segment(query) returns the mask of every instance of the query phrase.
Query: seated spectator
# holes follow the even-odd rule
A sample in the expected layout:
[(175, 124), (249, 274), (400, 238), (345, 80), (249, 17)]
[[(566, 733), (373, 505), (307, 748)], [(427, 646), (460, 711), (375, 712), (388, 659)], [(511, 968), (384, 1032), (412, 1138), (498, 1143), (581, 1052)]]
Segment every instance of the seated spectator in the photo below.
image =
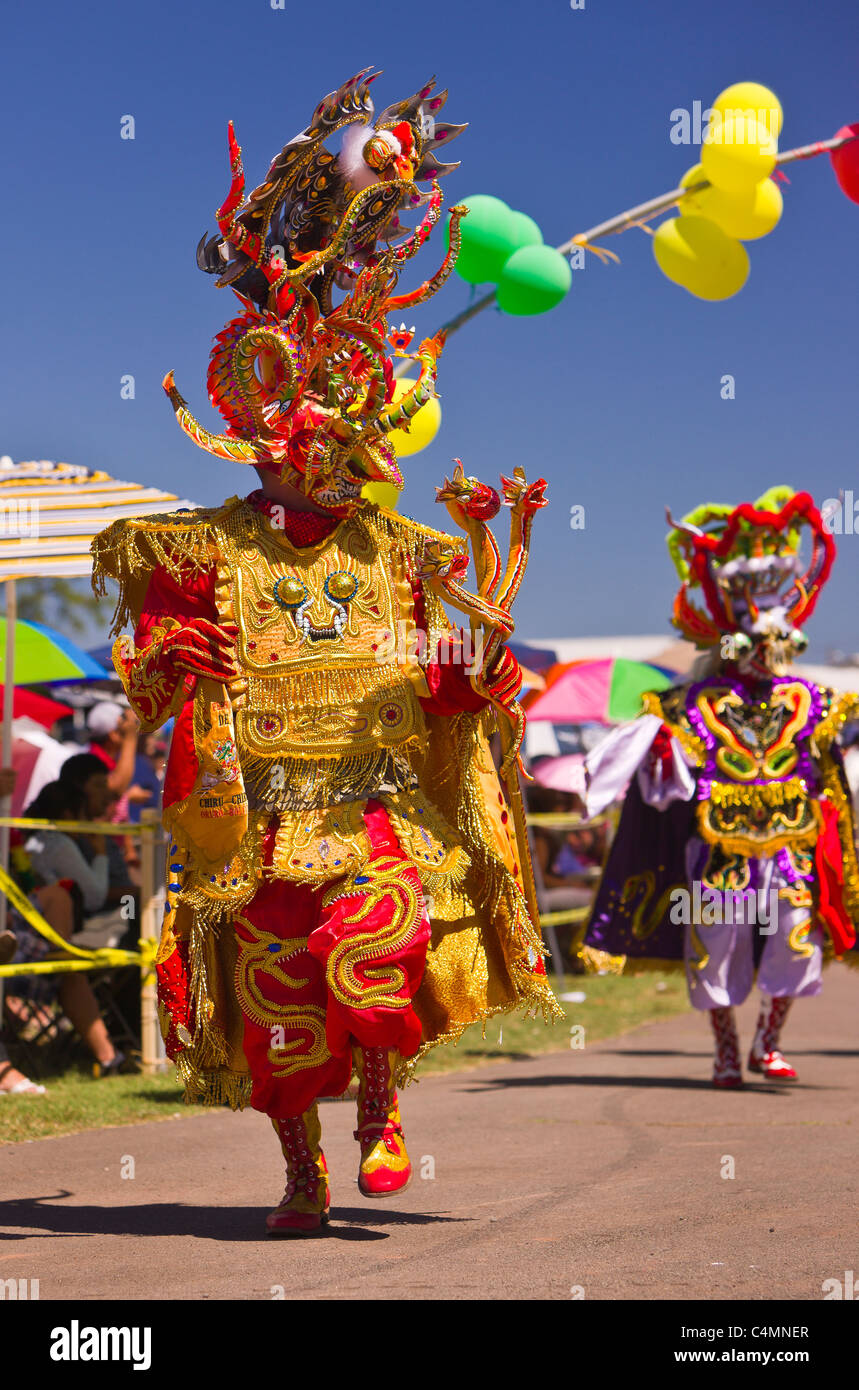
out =
[(591, 881), (602, 864), (604, 856), (602, 838), (594, 827), (585, 826), (578, 829), (569, 831), (565, 834), (564, 841), (557, 855), (553, 866), (555, 873), (569, 877), (579, 877), (587, 881)]
[[(96, 909), (103, 905), (108, 892), (108, 868), (103, 836), (95, 836), (93, 863), (88, 865), (73, 837), (60, 831), (36, 831), (26, 840), (25, 849), (33, 882), (24, 885), (41, 914), (59, 936), (71, 941), (76, 924), (76, 901)], [(98, 1075), (105, 1076), (119, 1070), (126, 1057), (112, 1043), (85, 973), (64, 973), (59, 976), (41, 975), (13, 977), (14, 996), (10, 988), (10, 1013), (16, 1014), (13, 998), (24, 998), (37, 1007), (58, 994), (63, 1010), (96, 1059)], [(85, 755), (69, 759), (62, 771), (77, 762), (77, 778), (72, 771), (65, 785), (61, 779), (47, 785), (25, 813), (31, 818), (56, 820), (93, 819), (95, 812), (102, 814), (111, 800), (102, 763)], [(57, 948), (19, 915), (13, 914), (17, 945), (15, 963), (30, 963), (55, 957)], [(78, 936), (76, 944), (87, 944)]]
[[(0, 1039), (0, 1095), (15, 1094), (41, 1095), (46, 1093), (46, 1088), (33, 1082), (14, 1067), (5, 1045)], [(8, 964), (15, 956), (18, 946), (18, 940), (14, 932), (5, 928), (0, 934), (0, 965)], [(12, 795), (15, 783), (15, 769), (1, 769), (0, 774), (0, 799)]]
[(134, 824), (140, 823), (142, 809), (159, 809), (162, 783), (156, 764), (156, 758), (160, 757), (162, 763), (165, 746), (153, 733), (140, 734), (132, 784), (128, 791), (129, 821)]
[[(87, 719), (87, 725), (91, 739), (88, 752), (102, 760), (107, 770), (107, 783), (115, 798), (114, 804), (107, 817), (116, 823), (128, 823), (131, 819), (131, 801), (138, 743), (139, 721), (133, 711), (112, 701), (101, 701), (90, 709)], [(136, 845), (129, 837), (113, 845), (124, 857), (130, 874), (138, 887), (140, 862)]]
[[(546, 896), (546, 910), (556, 910), (562, 908), (576, 908), (589, 900), (589, 891), (582, 892), (582, 884), (588, 881), (587, 865), (576, 855), (572, 844), (574, 831), (560, 830), (547, 826), (531, 826), (531, 835), (540, 885)], [(555, 791), (552, 787), (541, 787), (535, 782), (528, 790), (528, 810), (539, 815), (578, 815), (577, 798), (572, 792)]]
[[(45, 882), (54, 882), (62, 878), (72, 879), (80, 891), (81, 919), (77, 926), (80, 936), (79, 944), (91, 947), (126, 945), (132, 948), (136, 941), (137, 898), (123, 852), (114, 839), (98, 833), (39, 832), (33, 833), (26, 847), (34, 868)], [(109, 784), (109, 776), (102, 761), (93, 754), (80, 754), (67, 761), (57, 782), (48, 785), (26, 813), (35, 819), (102, 821), (108, 819), (116, 797)]]

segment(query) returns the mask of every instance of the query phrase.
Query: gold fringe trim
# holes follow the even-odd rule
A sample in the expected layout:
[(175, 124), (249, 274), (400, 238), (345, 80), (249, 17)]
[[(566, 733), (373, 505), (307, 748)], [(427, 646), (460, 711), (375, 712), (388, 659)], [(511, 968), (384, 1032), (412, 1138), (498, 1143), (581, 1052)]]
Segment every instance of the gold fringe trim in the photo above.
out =
[(777, 782), (762, 784), (743, 784), (712, 782), (709, 800), (718, 807), (764, 809), (777, 808), (794, 801), (804, 801), (808, 799), (807, 792), (800, 779), (794, 777), (783, 783)]
[(409, 553), (420, 552), (421, 558), (428, 544), (440, 543), (458, 553), (464, 552), (467, 547), (466, 537), (457, 537), (417, 522), (406, 516), (374, 505), (363, 507), (358, 515), (360, 520), (373, 535), (406, 547)]
[(184, 1103), (210, 1106), (227, 1105), (233, 1110), (242, 1110), (250, 1104), (252, 1089), (252, 1079), (250, 1075), (230, 1072), (225, 1069), (196, 1068), (184, 1053), (175, 1064), (178, 1078), (184, 1089)]
[(434, 1048), (449, 1043), (456, 1045), (467, 1029), (477, 1024), (485, 1024), (491, 1018), (521, 1010), (521, 1018), (536, 1018), (539, 1012), (548, 1027), (566, 1016), (553, 996), (547, 981), (537, 984), (544, 978), (532, 975), (530, 979), (533, 986), (524, 997), (501, 1005), (487, 1007), (466, 1023), (458, 1024), (432, 1040), (424, 1043), (413, 1057), (401, 1060), (396, 1076), (397, 1087), (405, 1087), (418, 1079), (415, 1075), (416, 1068), (424, 1057)]
[(847, 721), (859, 717), (859, 695), (847, 692), (836, 697), (825, 716), (816, 727), (814, 731), (814, 739), (820, 752), (826, 752)]
[(623, 973), (627, 959), (625, 955), (617, 956), (584, 944), (579, 948), (578, 957), (582, 962), (587, 974), (607, 974), (619, 976)]
[[(362, 652), (349, 656), (344, 653), (338, 660), (336, 653), (332, 658), (339, 664), (325, 667), (286, 672), (269, 677), (251, 673), (247, 680), (247, 706), (256, 716), (268, 713), (302, 714), (311, 708), (325, 710), (335, 706), (355, 704), (357, 699), (369, 696), (394, 699), (413, 689), (413, 683), (397, 664), (381, 662), (368, 666), (366, 654)], [(305, 756), (315, 756), (311, 748)]]
[(638, 972), (685, 973), (685, 961), (681, 959), (671, 959), (656, 957), (645, 957), (613, 956), (589, 946), (583, 946), (578, 954), (584, 965), (587, 974), (607, 973), (618, 976), (625, 974), (630, 975)]
[[(406, 791), (415, 784), (417, 778), (411, 755), (419, 745), (416, 738), (393, 748), (377, 748), (371, 753), (312, 754), (264, 755), (248, 753), (246, 744), (240, 745), (240, 760), (246, 792), (270, 814), (313, 812), (323, 807), (333, 807), (345, 800), (366, 800), (378, 794), (380, 784)], [(272, 772), (278, 768), (276, 784), (272, 786)]]
[(92, 587), (97, 598), (107, 594), (106, 578), (119, 581), (120, 591), (112, 621), (111, 635), (117, 634), (137, 615), (132, 613), (130, 591), (135, 580), (139, 581), (157, 567), (163, 567), (172, 578), (179, 579), (183, 570), (205, 571), (215, 562), (219, 531), (224, 522), (242, 503), (238, 497), (233, 497), (218, 508), (163, 514), (153, 518), (118, 519), (95, 537), (91, 545), (93, 560)]

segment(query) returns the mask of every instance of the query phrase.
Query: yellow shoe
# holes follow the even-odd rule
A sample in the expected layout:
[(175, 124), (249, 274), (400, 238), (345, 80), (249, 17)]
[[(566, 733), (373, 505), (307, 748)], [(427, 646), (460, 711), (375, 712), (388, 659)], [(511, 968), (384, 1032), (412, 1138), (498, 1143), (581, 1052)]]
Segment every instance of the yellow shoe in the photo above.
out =
[(287, 1186), (280, 1205), (266, 1217), (266, 1230), (273, 1235), (309, 1236), (321, 1234), (329, 1219), (330, 1195), (328, 1185), (328, 1170), (321, 1144), (321, 1126), (318, 1115), (318, 1107), (314, 1104), (302, 1115), (285, 1119), (272, 1119), (286, 1163)]
[(359, 1189), (364, 1196), (371, 1198), (385, 1197), (404, 1190), (411, 1180), (412, 1170), (405, 1144), (394, 1079), (399, 1053), (382, 1048), (363, 1048), (355, 1046), (353, 1055), (359, 1080), (358, 1109), (358, 1127), (354, 1133), (361, 1146), (358, 1182)]

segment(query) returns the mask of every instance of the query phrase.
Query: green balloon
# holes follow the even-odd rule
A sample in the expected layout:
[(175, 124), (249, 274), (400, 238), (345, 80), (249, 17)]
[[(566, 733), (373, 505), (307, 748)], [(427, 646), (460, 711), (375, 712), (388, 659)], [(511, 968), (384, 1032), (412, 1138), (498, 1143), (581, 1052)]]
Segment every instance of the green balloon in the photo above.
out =
[(531, 315), (545, 312), (555, 307), (565, 296), (571, 287), (572, 273), (566, 258), (552, 248), (541, 244), (522, 247), (509, 257), (497, 286), (497, 303), (504, 312), (514, 315)]
[(536, 221), (526, 214), (513, 210), (511, 214), (514, 221), (514, 231), (516, 239), (516, 249), (530, 245), (543, 244), (543, 235)]
[(509, 257), (519, 244), (516, 240), (514, 214), (502, 200), (489, 195), (475, 195), (458, 201), (468, 207), (469, 213), (461, 222), (462, 245), (456, 264), (456, 271), (469, 284), (495, 283)]

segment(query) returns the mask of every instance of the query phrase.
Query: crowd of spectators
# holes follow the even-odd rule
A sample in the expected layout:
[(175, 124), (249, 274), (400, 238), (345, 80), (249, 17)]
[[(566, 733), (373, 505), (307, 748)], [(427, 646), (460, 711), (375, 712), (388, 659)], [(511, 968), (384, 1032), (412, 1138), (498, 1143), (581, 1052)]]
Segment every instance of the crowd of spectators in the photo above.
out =
[[(576, 824), (586, 819), (585, 805), (579, 794), (560, 791), (530, 782), (527, 793), (528, 811), (534, 816), (549, 815), (565, 818), (566, 822), (556, 825), (537, 822), (531, 825), (530, 836), (533, 868), (541, 914), (586, 908), (591, 904), (606, 851), (607, 825)], [(576, 949), (585, 926), (583, 922), (563, 924), (556, 929), (560, 947), (568, 968), (574, 969)]]
[[(15, 720), (12, 768), (0, 772), (0, 798), (11, 796), (12, 815), (38, 820), (86, 823), (139, 823), (143, 809), (159, 810), (166, 746), (158, 736), (140, 734), (137, 718), (124, 704), (102, 699), (88, 711), (84, 739), (64, 739), (56, 726), (50, 733), (29, 721)], [(139, 859), (134, 839), (85, 828), (13, 830), (10, 871), (16, 882), (55, 932), (75, 946), (95, 949), (108, 946), (135, 949), (139, 934)], [(4, 1036), (10, 1043), (34, 1033), (50, 1038), (63, 1026), (75, 1029), (92, 1057), (94, 1075), (106, 1078), (128, 1063), (124, 1052), (112, 1041), (87, 972), (7, 976), (4, 993)], [(32, 963), (61, 957), (61, 951), (15, 911), (8, 912), (8, 929), (0, 935), (0, 962)], [(43, 1094), (46, 1088), (33, 1082), (14, 1066), (4, 1039), (0, 1036), (0, 1094)]]

